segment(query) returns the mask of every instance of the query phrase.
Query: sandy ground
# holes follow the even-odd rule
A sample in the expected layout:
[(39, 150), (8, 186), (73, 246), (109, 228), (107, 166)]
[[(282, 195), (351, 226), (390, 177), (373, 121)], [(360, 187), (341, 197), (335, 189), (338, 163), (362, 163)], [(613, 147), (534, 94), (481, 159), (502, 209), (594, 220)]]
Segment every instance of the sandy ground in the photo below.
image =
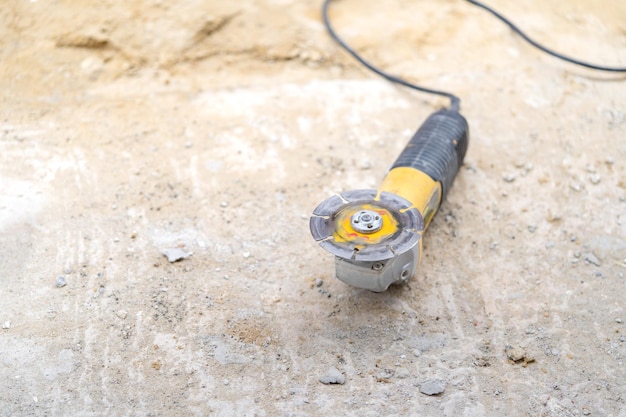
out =
[[(319, 2), (284, 0), (178, 1), (7, 0), (0, 12), (0, 416), (587, 416), (626, 417), (626, 78), (572, 67), (536, 52), (489, 15), (462, 1), (347, 0), (336, 3), (331, 14), (340, 32), (368, 57), (390, 71), (432, 87), (449, 89), (459, 95), (473, 135), (464, 168), (425, 238), (425, 257), (411, 283), (377, 294), (348, 287), (334, 278), (333, 259), (310, 238), (307, 219), (315, 205), (335, 192), (375, 187), (421, 121), (446, 101), (400, 89), (366, 72), (329, 40), (319, 20)], [(494, 1), (489, 2), (555, 49), (603, 64), (626, 65), (626, 2), (592, 0)], [(170, 247), (194, 253), (183, 261), (170, 264), (161, 252)], [(324, 385), (320, 381), (333, 366), (346, 378), (344, 385)], [(445, 383), (445, 392), (434, 397), (419, 393), (425, 382)], [(506, 358), (508, 345), (522, 358), (517, 364)]]

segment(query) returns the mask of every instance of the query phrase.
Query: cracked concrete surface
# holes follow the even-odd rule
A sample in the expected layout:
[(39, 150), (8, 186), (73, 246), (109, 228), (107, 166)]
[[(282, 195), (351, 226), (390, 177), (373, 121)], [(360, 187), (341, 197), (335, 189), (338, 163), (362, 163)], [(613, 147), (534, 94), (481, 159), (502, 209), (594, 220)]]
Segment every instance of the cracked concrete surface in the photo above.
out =
[[(319, 3), (290, 0), (98, 2), (9, 1), (0, 12), (0, 259), (0, 416), (202, 416), (430, 415), (435, 416), (626, 416), (626, 310), (626, 86), (624, 77), (575, 68), (535, 52), (490, 16), (462, 1), (338, 1), (331, 12), (337, 28), (365, 55), (393, 73), (459, 94), (472, 134), (466, 161), (443, 207), (426, 234), (423, 263), (409, 284), (378, 294), (351, 288), (333, 278), (333, 261), (308, 235), (308, 216), (316, 204), (337, 191), (375, 187), (421, 121), (446, 101), (397, 88), (365, 72), (328, 39), (319, 20)], [(553, 0), (514, 4), (494, 0), (491, 4), (555, 49), (598, 63), (626, 63), (626, 3)], [(332, 367), (346, 377), (343, 385), (324, 385), (320, 381)], [(193, 256), (170, 264), (161, 251), (176, 247)], [(446, 390), (436, 397), (420, 393), (421, 385), (437, 380)]]

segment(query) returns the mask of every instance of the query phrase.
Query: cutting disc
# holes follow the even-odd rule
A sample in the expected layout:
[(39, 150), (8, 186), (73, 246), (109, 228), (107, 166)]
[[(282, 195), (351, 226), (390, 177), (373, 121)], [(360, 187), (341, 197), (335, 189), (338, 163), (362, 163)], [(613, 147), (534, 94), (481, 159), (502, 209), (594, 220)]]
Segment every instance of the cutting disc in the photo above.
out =
[[(319, 242), (322, 247), (336, 256), (355, 261), (366, 261), (371, 262), (388, 260), (413, 248), (418, 242), (424, 230), (424, 222), (421, 214), (405, 199), (394, 194), (385, 192), (379, 193), (375, 190), (353, 190), (329, 198), (321, 203), (314, 211), (310, 221), (310, 230), (315, 240)], [(352, 227), (352, 217), (363, 210), (376, 213), (382, 217), (382, 227), (374, 233), (362, 233)]]

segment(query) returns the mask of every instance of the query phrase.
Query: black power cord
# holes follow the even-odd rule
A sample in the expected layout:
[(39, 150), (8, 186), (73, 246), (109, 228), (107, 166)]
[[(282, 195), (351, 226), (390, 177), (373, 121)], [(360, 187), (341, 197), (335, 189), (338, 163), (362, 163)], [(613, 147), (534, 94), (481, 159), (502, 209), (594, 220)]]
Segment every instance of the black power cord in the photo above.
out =
[(328, 17), (328, 7), (331, 0), (325, 0), (322, 9), (322, 17), (327, 30), (332, 38), (360, 63), (375, 73), (390, 81), (415, 90), (431, 94), (443, 96), (449, 98), (450, 102), (450, 109), (457, 111), (460, 111), (460, 98), (451, 93), (422, 87), (398, 77), (383, 71), (367, 61), (363, 58), (343, 40), (339, 37), (333, 28)]
[[(450, 101), (450, 109), (458, 112), (460, 108), (460, 98), (453, 94), (445, 91), (426, 88), (407, 81), (399, 77), (390, 74), (378, 68), (364, 59), (337, 34), (331, 24), (328, 15), (328, 11), (329, 5), (332, 0), (325, 0), (322, 9), (322, 15), (325, 26), (331, 37), (345, 50), (364, 66), (379, 75), (390, 81), (421, 92), (447, 97)], [(545, 47), (532, 39), (508, 19), (501, 14), (490, 7), (476, 0), (465, 0), (470, 3), (487, 11), (510, 27), (516, 33), (533, 46), (552, 56), (567, 62), (584, 67), (596, 70), (611, 72), (626, 72), (626, 67), (612, 67), (593, 64), (569, 57)]]
[(573, 58), (567, 56), (550, 49), (540, 44), (536, 41), (532, 39), (508, 19), (498, 12), (486, 5), (476, 0), (465, 0), (470, 3), (485, 10), (506, 24), (516, 33), (531, 45), (552, 56), (567, 62), (584, 67), (596, 70), (611, 72), (626, 72), (626, 67), (612, 67), (594, 64), (586, 62)]

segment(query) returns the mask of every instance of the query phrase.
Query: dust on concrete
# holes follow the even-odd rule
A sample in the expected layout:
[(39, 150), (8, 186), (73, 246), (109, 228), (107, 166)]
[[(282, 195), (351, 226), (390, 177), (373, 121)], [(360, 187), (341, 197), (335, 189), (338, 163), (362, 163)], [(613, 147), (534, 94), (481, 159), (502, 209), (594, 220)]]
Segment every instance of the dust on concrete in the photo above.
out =
[[(0, 12), (0, 92), (0, 187), (0, 301), (1, 415), (299, 415), (592, 415), (624, 417), (625, 382), (626, 204), (626, 85), (623, 77), (574, 68), (537, 53), (491, 17), (463, 2), (337, 2), (331, 13), (338, 28), (365, 55), (393, 73), (459, 94), (472, 133), (464, 168), (425, 238), (423, 263), (411, 282), (379, 295), (348, 287), (333, 278), (333, 260), (310, 239), (307, 219), (315, 205), (336, 191), (377, 187), (389, 165), (424, 118), (446, 101), (402, 90), (368, 74), (330, 42), (320, 23), (319, 3), (278, 0), (168, 2), (46, 2), (8, 1)], [(593, 61), (617, 64), (625, 62), (626, 2), (547, 1), (525, 4), (494, 2), (494, 6), (558, 50)], [(535, 361), (526, 367), (509, 362), (505, 347), (510, 345), (531, 353)], [(194, 256), (170, 264), (160, 252), (165, 248), (183, 248)], [(440, 381), (446, 392), (431, 397), (419, 393), (424, 381)], [(319, 383), (330, 367), (346, 377), (343, 386)]]

